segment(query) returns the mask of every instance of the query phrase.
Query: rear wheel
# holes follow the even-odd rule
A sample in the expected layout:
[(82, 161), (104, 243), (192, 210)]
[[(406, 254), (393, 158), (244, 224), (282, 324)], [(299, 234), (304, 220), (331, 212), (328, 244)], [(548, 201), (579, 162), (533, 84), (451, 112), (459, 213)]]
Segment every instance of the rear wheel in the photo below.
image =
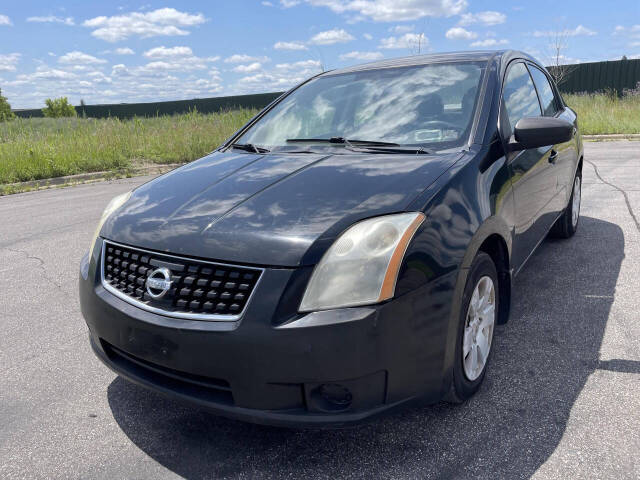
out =
[(452, 394), (449, 399), (455, 402), (461, 402), (471, 397), (480, 387), (485, 375), (490, 356), (494, 331), (498, 316), (499, 288), (496, 268), (491, 257), (484, 252), (480, 252), (473, 261), (464, 291), (458, 331), (453, 378), (454, 382)]
[(581, 188), (582, 184), (581, 179), (581, 171), (578, 170), (575, 176), (570, 200), (565, 210), (555, 223), (550, 232), (553, 237), (562, 238), (569, 238), (574, 235), (578, 227), (581, 201)]

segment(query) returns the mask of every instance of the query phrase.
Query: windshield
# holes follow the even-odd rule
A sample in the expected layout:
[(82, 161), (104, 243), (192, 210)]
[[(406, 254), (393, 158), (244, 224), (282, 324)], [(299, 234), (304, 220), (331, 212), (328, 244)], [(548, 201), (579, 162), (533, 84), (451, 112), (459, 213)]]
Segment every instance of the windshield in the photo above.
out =
[[(449, 148), (462, 143), (467, 139), (471, 125), (480, 80), (485, 66), (484, 62), (458, 62), (372, 70), (324, 76), (314, 79), (297, 89), (279, 103), (238, 139), (235, 144), (248, 144), (272, 150), (301, 149), (301, 144), (290, 140), (345, 138), (350, 141), (371, 141), (388, 142), (401, 145), (422, 146), (431, 149)], [(321, 142), (310, 141), (304, 148), (317, 147)]]

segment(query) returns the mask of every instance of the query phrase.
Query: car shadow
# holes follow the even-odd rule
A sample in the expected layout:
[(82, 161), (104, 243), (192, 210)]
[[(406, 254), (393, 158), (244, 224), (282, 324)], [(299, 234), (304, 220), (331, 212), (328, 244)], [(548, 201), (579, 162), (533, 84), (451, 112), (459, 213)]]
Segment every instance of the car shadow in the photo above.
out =
[(522, 478), (531, 476), (552, 454), (562, 438), (571, 410), (587, 379), (597, 369), (640, 373), (640, 363), (613, 359), (600, 362), (599, 351), (614, 296), (625, 244), (622, 230), (615, 224), (589, 217), (582, 217), (579, 231), (572, 240), (545, 240), (516, 281), (510, 322), (497, 330), (492, 361), (483, 387), (474, 398), (462, 405), (438, 404), (428, 407), (405, 409), (356, 428), (330, 431), (300, 431), (258, 426), (221, 418), (173, 401), (116, 377), (108, 388), (108, 400), (116, 422), (132, 442), (153, 459), (177, 474), (190, 479), (230, 477), (263, 478), (369, 477)]

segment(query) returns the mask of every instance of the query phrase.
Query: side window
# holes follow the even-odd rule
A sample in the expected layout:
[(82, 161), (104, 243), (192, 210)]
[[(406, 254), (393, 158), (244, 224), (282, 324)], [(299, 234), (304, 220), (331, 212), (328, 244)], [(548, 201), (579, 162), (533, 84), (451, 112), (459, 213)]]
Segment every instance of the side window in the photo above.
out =
[(512, 132), (519, 119), (526, 117), (533, 117), (541, 115), (540, 105), (538, 99), (533, 83), (526, 67), (523, 63), (517, 63), (510, 68), (506, 77), (503, 89), (503, 97), (510, 126)]
[(546, 116), (553, 116), (558, 112), (557, 103), (550, 83), (546, 75), (539, 69), (530, 65), (529, 68), (539, 95), (543, 110), (543, 114)]

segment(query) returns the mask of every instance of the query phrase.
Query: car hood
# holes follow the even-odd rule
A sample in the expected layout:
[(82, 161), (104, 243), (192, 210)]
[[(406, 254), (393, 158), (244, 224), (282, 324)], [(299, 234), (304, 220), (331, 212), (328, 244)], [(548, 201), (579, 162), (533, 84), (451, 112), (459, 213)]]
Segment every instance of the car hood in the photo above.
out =
[(315, 264), (337, 235), (354, 222), (371, 216), (404, 211), (411, 201), (457, 160), (462, 153), (408, 155), (400, 154), (261, 154), (216, 152), (208, 156), (170, 172), (136, 189), (129, 200), (105, 222), (101, 235), (113, 241), (148, 249), (221, 261), (270, 266), (290, 267)]

